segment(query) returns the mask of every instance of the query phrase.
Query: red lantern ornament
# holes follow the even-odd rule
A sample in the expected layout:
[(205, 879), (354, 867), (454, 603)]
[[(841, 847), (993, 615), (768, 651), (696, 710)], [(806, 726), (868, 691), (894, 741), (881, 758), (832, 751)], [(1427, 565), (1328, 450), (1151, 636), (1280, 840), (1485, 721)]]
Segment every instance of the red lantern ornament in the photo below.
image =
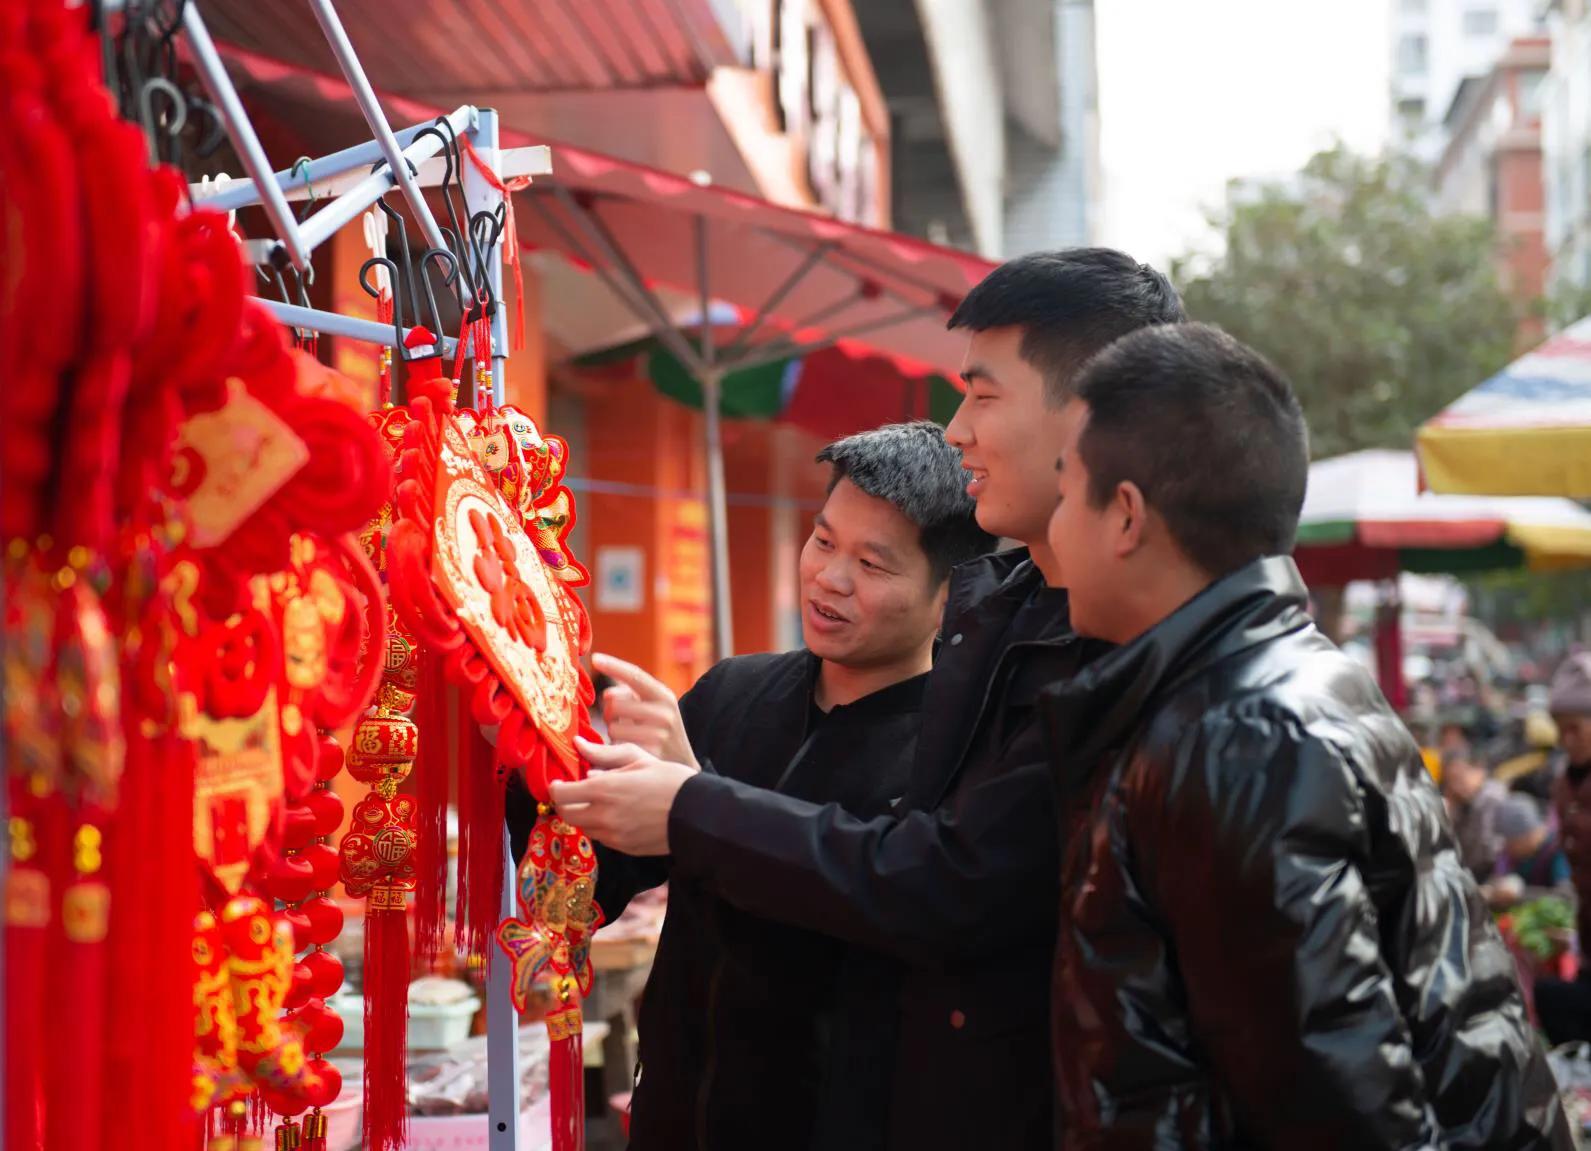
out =
[(418, 728), (400, 711), (411, 707), (413, 644), (394, 626), (385, 637), (385, 670), (376, 708), (356, 725), (346, 762), (350, 774), (372, 790), (351, 809), (351, 824), (340, 845), (341, 877), (349, 896), (367, 898), (365, 937), (365, 1144), (373, 1151), (392, 1151), (407, 1140), (405, 1065), (407, 999), (410, 949), (407, 928), (407, 894), (415, 888), (416, 805), (412, 796), (398, 794), (398, 786), (411, 772), (418, 749)]

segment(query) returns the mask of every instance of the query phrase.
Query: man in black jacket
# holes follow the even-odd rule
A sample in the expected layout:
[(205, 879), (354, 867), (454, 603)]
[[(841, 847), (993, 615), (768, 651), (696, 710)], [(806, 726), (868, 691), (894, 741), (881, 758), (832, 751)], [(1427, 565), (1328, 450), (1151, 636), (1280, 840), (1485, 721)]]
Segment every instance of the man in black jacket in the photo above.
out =
[(1212, 1149), (1568, 1148), (1573, 1145), (1545, 1058), (1528, 1022), (1513, 964), (1456, 849), (1452, 831), (1417, 747), (1367, 674), (1315, 630), (1291, 552), (1308, 474), (1307, 429), (1289, 385), (1259, 356), (1212, 327), (1181, 325), (1132, 333), (1101, 354), (1074, 382), (1059, 448), (1059, 497), (1049, 533), (1078, 632), (1122, 645), (1043, 700), (1062, 798), (1064, 857), (1053, 1019), (1064, 1145), (1124, 1151)]
[[(921, 422), (876, 429), (832, 443), (817, 458), (832, 465), (829, 494), (799, 559), (805, 650), (730, 658), (714, 666), (677, 704), (669, 690), (634, 666), (600, 656), (596, 665), (621, 683), (603, 701), (611, 735), (696, 763), (715, 777), (805, 801), (829, 803), (863, 820), (886, 813), (906, 788), (924, 689), (952, 566), (990, 550), (996, 541), (977, 527), (960, 460), (936, 424)], [(631, 1146), (638, 1151), (806, 1151), (835, 1137), (835, 1107), (868, 1071), (832, 1054), (836, 1039), (871, 1008), (864, 994), (874, 978), (864, 958), (850, 964), (845, 986), (838, 981), (845, 950), (836, 940), (738, 910), (663, 860), (600, 850), (596, 900), (611, 922), (636, 893), (671, 879), (667, 917), (638, 1018), (640, 1047), (631, 1107)], [(527, 797), (510, 820), (527, 831), (535, 812)]]
[(822, 1145), (840, 1151), (874, 1148), (1039, 1151), (1053, 1143), (1052, 1082), (1047, 1025), (1059, 858), (1054, 793), (1035, 710), (1040, 687), (1075, 674), (1092, 654), (1067, 625), (1064, 594), (1050, 587), (1057, 563), (1044, 534), (1054, 502), (1053, 462), (1061, 391), (1078, 365), (1116, 337), (1145, 325), (1181, 320), (1181, 304), (1166, 278), (1117, 251), (1083, 249), (1026, 256), (1001, 266), (968, 294), (950, 323), (971, 333), (963, 371), (967, 395), (946, 433), (972, 474), (979, 525), (1028, 546), (968, 564), (955, 573), (941, 631), (942, 645), (928, 683), (910, 786), (893, 813), (866, 820), (618, 749), (592, 749), (593, 763), (618, 769), (554, 792), (557, 802), (594, 837), (642, 854), (672, 850), (673, 866), (738, 907), (831, 935), (897, 960), (899, 973), (881, 1019), (859, 1027), (850, 1051), (866, 1051), (888, 1079), (883, 1092), (858, 1077), (845, 1135)]

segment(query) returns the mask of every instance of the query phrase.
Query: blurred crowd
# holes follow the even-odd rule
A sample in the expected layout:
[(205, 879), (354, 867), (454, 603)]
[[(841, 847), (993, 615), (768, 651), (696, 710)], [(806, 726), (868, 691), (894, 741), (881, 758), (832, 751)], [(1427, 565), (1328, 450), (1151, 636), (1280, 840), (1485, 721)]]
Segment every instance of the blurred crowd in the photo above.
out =
[(1591, 1040), (1591, 964), (1582, 963), (1580, 950), (1591, 946), (1591, 651), (1567, 655), (1552, 677), (1545, 711), (1533, 707), (1479, 711), (1463, 722), (1442, 723), (1433, 734), (1432, 759), (1453, 823), (1462, 862), (1474, 874), (1522, 962), (1534, 977), (1534, 1010), (1551, 1043)]

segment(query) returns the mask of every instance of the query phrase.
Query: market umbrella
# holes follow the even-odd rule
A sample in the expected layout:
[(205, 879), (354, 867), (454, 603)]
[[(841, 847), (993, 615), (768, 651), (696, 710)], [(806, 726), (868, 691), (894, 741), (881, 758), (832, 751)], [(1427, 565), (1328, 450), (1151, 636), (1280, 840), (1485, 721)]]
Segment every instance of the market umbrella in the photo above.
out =
[(1555, 336), (1449, 406), (1417, 431), (1417, 448), (1427, 485), (1434, 491), (1448, 493), (1591, 498), (1591, 316)]
[[(1390, 580), (1400, 572), (1455, 573), (1524, 567), (1539, 569), (1591, 566), (1591, 514), (1568, 499), (1541, 497), (1479, 497), (1421, 493), (1416, 458), (1409, 452), (1369, 450), (1317, 462), (1311, 466), (1294, 557), (1305, 580), (1311, 587), (1335, 587), (1354, 580)], [(1375, 635), (1382, 692), (1397, 706), (1408, 697), (1402, 673), (1400, 617), (1395, 599), (1378, 615)]]
[(1540, 570), (1591, 565), (1591, 513), (1566, 498), (1454, 496), (1418, 491), (1418, 468), (1413, 453), (1372, 449), (1317, 462), (1311, 466), (1294, 558), (1309, 583), (1332, 587), (1357, 579), (1387, 579), (1402, 571), (1454, 573), (1524, 567)]
[[(906, 373), (892, 359), (829, 348), (726, 373), (721, 382), (719, 408), (723, 417), (770, 420), (795, 426), (830, 440), (897, 421), (924, 418), (946, 425), (962, 399), (962, 392), (948, 378), (938, 373), (919, 376)], [(654, 337), (644, 337), (575, 357), (569, 362), (578, 367), (600, 367), (619, 362), (642, 361), (646, 375), (661, 394), (694, 408), (704, 408), (704, 389), (697, 377)], [(693, 342), (700, 342), (699, 325), (690, 324), (688, 335)]]

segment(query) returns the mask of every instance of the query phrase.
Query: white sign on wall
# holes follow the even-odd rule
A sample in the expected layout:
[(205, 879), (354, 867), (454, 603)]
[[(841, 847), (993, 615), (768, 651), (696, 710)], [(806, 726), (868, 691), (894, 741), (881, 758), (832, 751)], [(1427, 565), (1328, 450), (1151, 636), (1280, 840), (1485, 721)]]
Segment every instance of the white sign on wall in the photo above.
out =
[(644, 550), (638, 547), (622, 546), (598, 547), (596, 554), (596, 587), (595, 606), (597, 611), (630, 612), (641, 612), (644, 605)]

